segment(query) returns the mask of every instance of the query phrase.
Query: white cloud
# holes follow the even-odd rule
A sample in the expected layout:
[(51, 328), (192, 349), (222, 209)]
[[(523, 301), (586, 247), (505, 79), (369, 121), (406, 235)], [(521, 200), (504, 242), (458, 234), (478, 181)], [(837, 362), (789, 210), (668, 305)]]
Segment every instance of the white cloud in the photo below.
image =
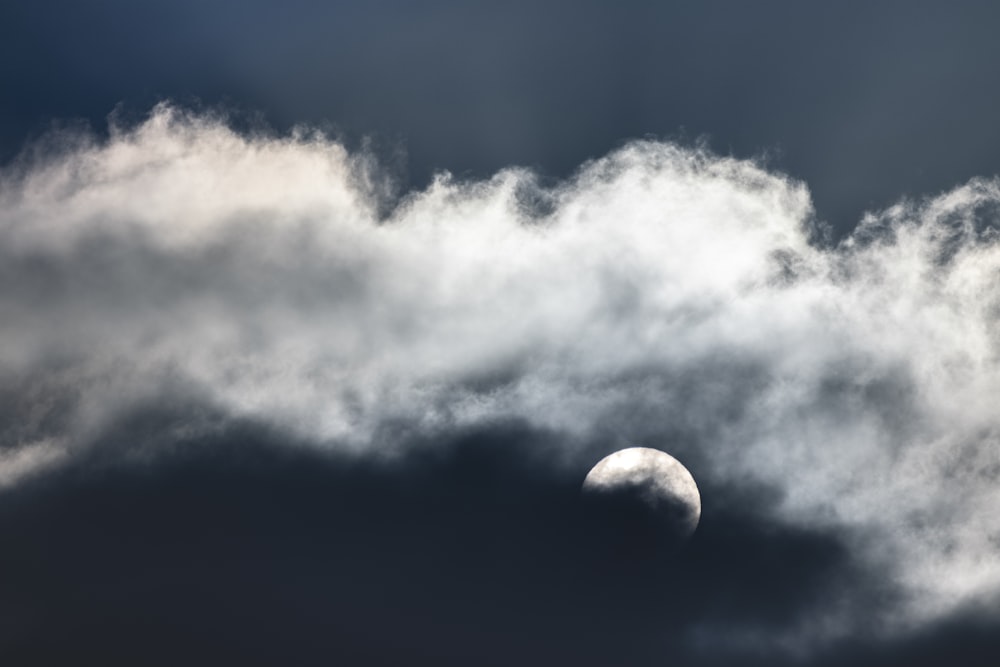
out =
[(67, 457), (97, 438), (122, 410), (180, 381), (231, 412), (269, 421), (330, 446), (368, 452), (392, 447), (378, 427), (398, 419), (430, 432), (508, 415), (565, 432), (580, 442), (605, 437), (654, 446), (668, 442), (704, 463), (700, 473), (720, 483), (750, 478), (784, 490), (776, 520), (847, 530), (867, 563), (892, 573), (910, 597), (886, 623), (901, 630), (996, 596), (1000, 578), (996, 551), (1000, 536), (1000, 415), (994, 405), (1000, 390), (1000, 248), (995, 231), (1000, 183), (980, 179), (946, 194), (870, 215), (851, 238), (835, 248), (813, 245), (812, 206), (805, 186), (760, 166), (666, 143), (637, 142), (582, 167), (575, 177), (544, 191), (525, 170), (504, 170), (488, 181), (461, 182), (442, 175), (427, 190), (411, 193), (386, 221), (375, 213), (368, 159), (309, 132), (286, 138), (238, 136), (217, 119), (190, 115), (162, 106), (137, 129), (116, 129), (107, 143), (77, 142), (61, 154), (6, 169), (0, 191), (0, 373), (5, 387), (2, 444), (2, 483), (11, 484), (36, 456), (27, 443), (57, 441)]

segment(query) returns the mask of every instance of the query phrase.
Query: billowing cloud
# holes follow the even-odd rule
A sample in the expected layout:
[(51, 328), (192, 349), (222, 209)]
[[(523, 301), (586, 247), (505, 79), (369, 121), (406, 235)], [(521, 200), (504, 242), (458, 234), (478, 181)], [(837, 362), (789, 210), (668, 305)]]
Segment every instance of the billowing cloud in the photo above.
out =
[[(325, 449), (389, 457), (414, 439), (512, 418), (559, 435), (568, 461), (613, 442), (668, 448), (712, 487), (759, 484), (781, 492), (769, 512), (774, 523), (830, 531), (848, 541), (861, 566), (884, 577), (901, 595), (872, 626), (852, 626), (855, 592), (847, 590), (776, 639), (836, 637), (849, 632), (903, 633), (969, 608), (993, 605), (1000, 585), (1000, 486), (1000, 416), (993, 406), (1000, 391), (1000, 248), (996, 227), (1000, 182), (979, 179), (948, 193), (872, 214), (840, 245), (825, 242), (805, 185), (757, 164), (669, 143), (632, 142), (553, 186), (542, 186), (529, 170), (507, 169), (488, 180), (467, 182), (442, 174), (427, 190), (409, 193), (385, 216), (387, 187), (371, 159), (310, 131), (284, 137), (238, 135), (221, 119), (160, 106), (140, 126), (115, 128), (106, 142), (66, 136), (5, 169), (0, 190), (0, 483), (9, 488), (100, 445), (121, 418), (137, 405), (199, 403), (234, 417), (263, 421)], [(193, 410), (164, 430), (135, 440), (126, 453), (155, 456), (157, 446), (211, 425)]]

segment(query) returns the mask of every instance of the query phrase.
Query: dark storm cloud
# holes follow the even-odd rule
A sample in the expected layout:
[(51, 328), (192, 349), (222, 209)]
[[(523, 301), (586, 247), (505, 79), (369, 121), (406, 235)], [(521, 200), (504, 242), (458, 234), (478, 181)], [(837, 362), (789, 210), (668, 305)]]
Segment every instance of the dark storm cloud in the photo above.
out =
[(378, 134), (386, 156), (405, 145), (414, 182), (422, 187), (437, 168), (484, 176), (512, 164), (526, 164), (560, 176), (629, 139), (645, 136), (709, 135), (715, 150), (747, 157), (765, 151), (784, 169), (811, 183), (819, 214), (843, 234), (852, 228), (863, 210), (889, 205), (901, 195), (940, 191), (1000, 169), (995, 148), (1000, 138), (993, 112), (1000, 104), (996, 67), (1000, 51), (993, 29), (1000, 17), (995, 3), (985, 1), (804, 3), (791, 1), (697, 3), (556, 1), (453, 2), (205, 2), (135, 3), (110, 0), (88, 2), (6, 2), (0, 12), (0, 86), (6, 92), (0, 108), (0, 140), (6, 157), (17, 151), (26, 133), (39, 133), (52, 118), (83, 117), (100, 128), (108, 110), (123, 100), (134, 113), (165, 97), (262, 110), (276, 124), (336, 122), (351, 137)]
[[(847, 552), (836, 538), (809, 530), (774, 525), (753, 511), (767, 508), (767, 491), (706, 486), (706, 515), (700, 537), (688, 550), (662, 561), (641, 555), (621, 556), (598, 548), (579, 502), (580, 465), (565, 470), (549, 461), (563, 445), (558, 434), (537, 431), (520, 422), (499, 423), (429, 442), (408, 442), (407, 453), (390, 465), (317, 453), (314, 448), (290, 447), (289, 437), (260, 424), (221, 420), (214, 434), (183, 441), (151, 466), (97, 449), (56, 474), (21, 486), (0, 506), (0, 528), (9, 546), (0, 557), (3, 572), (17, 571), (0, 602), (3, 653), (20, 664), (52, 664), (82, 656), (108, 664), (170, 664), (194, 653), (196, 663), (295, 664), (527, 664), (661, 664), (665, 654), (707, 665), (729, 654), (725, 646), (699, 646), (703, 639), (750, 627), (761, 633), (794, 623), (802, 610), (826, 603), (848, 579), (857, 584)], [(182, 416), (150, 405), (129, 415), (126, 433), (108, 435), (105, 449), (125, 445), (146, 427), (155, 432)], [(751, 655), (737, 650), (745, 664), (756, 664)]]
[[(154, 465), (135, 460), (124, 464), (114, 450), (132, 448), (136, 435), (190, 420), (190, 413), (146, 406), (129, 414), (126, 427), (72, 466), (8, 492), (0, 509), (0, 528), (9, 546), (0, 553), (1, 570), (8, 573), (0, 606), (2, 655), (20, 665), (55, 664), (83, 657), (106, 664), (275, 664), (483, 664), (660, 665), (665, 658), (690, 665), (801, 665), (803, 658), (749, 641), (745, 635), (775, 632), (795, 624), (805, 610), (837, 604), (845, 588), (866, 588), (858, 623), (874, 622), (896, 592), (875, 574), (858, 571), (844, 541), (819, 531), (773, 524), (766, 516), (777, 497), (773, 488), (705, 485), (705, 517), (696, 540), (679, 554), (619, 555), (600, 548), (579, 502), (579, 479), (586, 467), (563, 469), (551, 461), (561, 447), (560, 436), (516, 422), (497, 423), (430, 442), (408, 441), (407, 454), (391, 465), (321, 453), (262, 423), (236, 422), (216, 413), (214, 433), (177, 441)], [(960, 653), (968, 665), (987, 665), (996, 655), (995, 627), (977, 615), (933, 625), (912, 639), (879, 642), (863, 631), (804, 664), (937, 664)]]

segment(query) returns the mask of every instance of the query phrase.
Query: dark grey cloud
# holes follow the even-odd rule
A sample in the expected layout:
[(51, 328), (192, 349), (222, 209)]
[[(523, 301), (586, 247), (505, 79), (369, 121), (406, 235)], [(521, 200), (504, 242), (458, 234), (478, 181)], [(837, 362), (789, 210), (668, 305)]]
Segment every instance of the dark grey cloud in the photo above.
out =
[[(290, 447), (289, 437), (262, 424), (228, 422), (211, 435), (180, 442), (151, 466), (134, 460), (123, 465), (116, 447), (131, 448), (143, 425), (157, 432), (172, 420), (168, 412), (152, 405), (131, 415), (123, 444), (109, 433), (104, 449), (5, 495), (0, 525), (11, 546), (1, 556), (4, 572), (17, 571), (1, 603), (4, 655), (22, 664), (49, 664), (80, 656), (112, 664), (169, 664), (193, 652), (196, 664), (238, 661), (259, 665), (287, 659), (300, 664), (393, 664), (404, 658), (419, 664), (549, 664), (555, 660), (584, 664), (660, 664), (665, 654), (712, 665), (734, 655), (724, 646), (702, 646), (699, 642), (749, 624), (762, 631), (792, 623), (801, 610), (824, 601), (852, 576), (849, 555), (837, 538), (812, 531), (774, 525), (754, 511), (766, 506), (767, 492), (709, 487), (702, 533), (690, 549), (665, 561), (601, 550), (578, 503), (580, 469), (566, 470), (546, 462), (560, 447), (558, 434), (539, 432), (522, 423), (495, 424), (427, 443), (411, 442), (406, 455), (390, 466), (318, 453), (314, 448)], [(761, 665), (787, 659), (772, 653)], [(756, 665), (751, 653), (734, 653)]]
[(173, 421), (190, 422), (190, 413), (149, 406), (130, 414), (128, 428), (108, 436), (104, 448), (46, 478), (38, 478), (5, 495), (0, 524), (9, 546), (0, 557), (6, 577), (1, 607), (3, 656), (20, 664), (54, 664), (77, 658), (112, 664), (172, 664), (184, 658), (200, 665), (220, 662), (383, 665), (406, 659), (418, 664), (662, 664), (664, 657), (694, 665), (898, 664), (933, 665), (952, 655), (983, 666), (996, 656), (995, 626), (978, 614), (933, 625), (916, 635), (886, 642), (861, 633), (807, 658), (743, 640), (740, 633), (768, 633), (797, 622), (804, 611), (829, 605), (845, 590), (864, 585), (866, 599), (857, 621), (872, 621), (896, 592), (875, 574), (859, 571), (846, 543), (827, 532), (772, 523), (767, 514), (778, 498), (772, 488), (706, 485), (704, 522), (687, 550), (663, 561), (602, 551), (578, 502), (580, 468), (565, 471), (551, 461), (563, 444), (558, 436), (512, 421), (411, 445), (393, 465), (324, 454), (262, 424), (219, 418), (214, 433), (178, 441), (152, 465), (136, 460), (123, 464), (116, 448), (131, 449), (144, 427), (157, 433)]

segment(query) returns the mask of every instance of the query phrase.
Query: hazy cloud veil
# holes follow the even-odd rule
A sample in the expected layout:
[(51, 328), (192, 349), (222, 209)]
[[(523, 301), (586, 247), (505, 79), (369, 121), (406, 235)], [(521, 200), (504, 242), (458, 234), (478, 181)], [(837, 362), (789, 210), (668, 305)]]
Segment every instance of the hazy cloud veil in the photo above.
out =
[[(320, 446), (388, 454), (412, 433), (426, 435), (500, 418), (518, 417), (581, 445), (610, 439), (671, 448), (718, 485), (750, 479), (781, 490), (774, 521), (826, 526), (850, 537), (864, 566), (882, 571), (905, 593), (877, 627), (898, 632), (970, 605), (993, 604), (1000, 581), (996, 552), (1000, 535), (1000, 416), (994, 406), (1000, 387), (1000, 249), (996, 227), (1000, 184), (982, 179), (926, 201), (906, 202), (866, 218), (853, 235), (835, 247), (822, 240), (806, 186), (756, 164), (668, 143), (637, 141), (581, 167), (572, 179), (544, 188), (529, 170), (506, 169), (487, 181), (463, 182), (442, 174), (427, 190), (408, 194), (387, 218), (380, 214), (381, 175), (369, 159), (307, 130), (286, 138), (237, 135), (221, 119), (160, 106), (138, 127), (114, 129), (107, 143), (74, 136), (5, 168), (0, 189), (0, 484), (9, 487), (98, 444), (116, 419), (138, 404), (193, 399), (232, 415), (263, 420)], [(802, 626), (809, 637), (835, 636), (850, 629), (851, 590)], [(156, 437), (133, 447), (155, 455)], [(177, 429), (201, 429), (194, 414)]]

